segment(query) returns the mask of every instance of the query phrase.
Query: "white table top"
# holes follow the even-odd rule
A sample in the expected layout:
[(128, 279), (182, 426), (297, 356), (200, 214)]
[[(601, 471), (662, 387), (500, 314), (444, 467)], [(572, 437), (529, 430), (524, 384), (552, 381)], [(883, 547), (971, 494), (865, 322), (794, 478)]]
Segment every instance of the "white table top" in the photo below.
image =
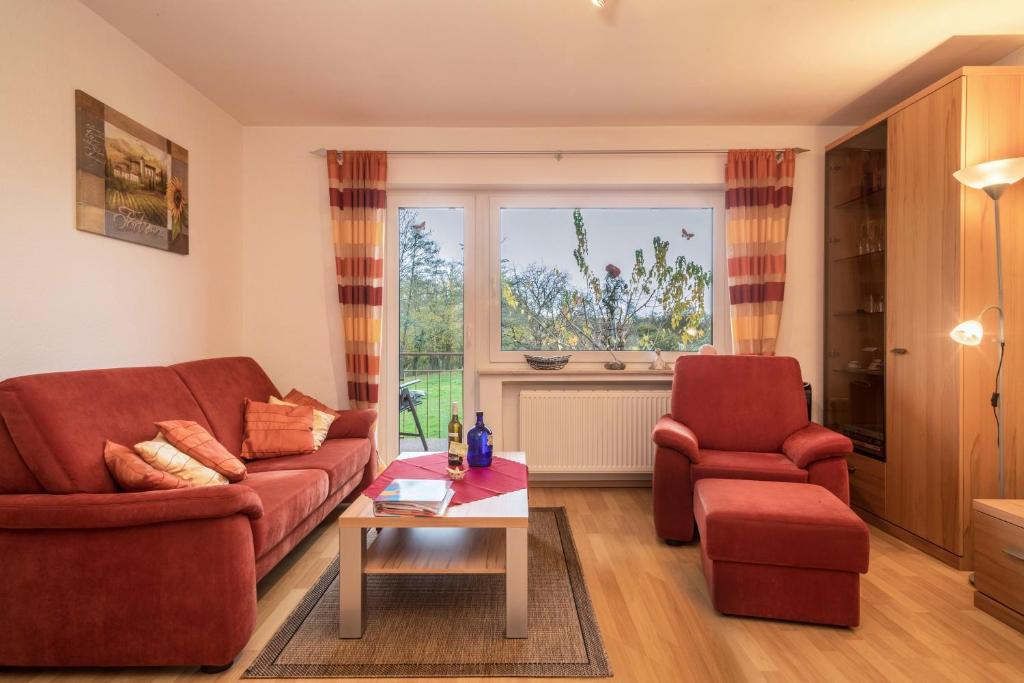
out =
[[(361, 494), (337, 520), (338, 526), (363, 528), (418, 527), (468, 527), (491, 528), (527, 527), (529, 511), (528, 488), (459, 505), (451, 506), (443, 517), (376, 517), (373, 513), (373, 500)], [(523, 452), (495, 452), (494, 456), (525, 464), (527, 455)], [(431, 454), (428, 452), (403, 452), (396, 460), (406, 459)]]

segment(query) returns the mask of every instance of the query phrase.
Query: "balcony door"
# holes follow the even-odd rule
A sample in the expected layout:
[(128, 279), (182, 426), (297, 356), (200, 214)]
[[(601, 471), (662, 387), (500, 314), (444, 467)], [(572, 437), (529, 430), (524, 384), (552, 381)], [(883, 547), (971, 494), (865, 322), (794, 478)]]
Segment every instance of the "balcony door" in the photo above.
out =
[(467, 392), (464, 383), (466, 364), (465, 312), (467, 308), (467, 224), (472, 221), (472, 198), (452, 197), (432, 193), (398, 194), (392, 198), (389, 216), (388, 278), (385, 383), (381, 422), (383, 460), (390, 461), (399, 452), (445, 450), (453, 403), (458, 403), (460, 416), (465, 424)]

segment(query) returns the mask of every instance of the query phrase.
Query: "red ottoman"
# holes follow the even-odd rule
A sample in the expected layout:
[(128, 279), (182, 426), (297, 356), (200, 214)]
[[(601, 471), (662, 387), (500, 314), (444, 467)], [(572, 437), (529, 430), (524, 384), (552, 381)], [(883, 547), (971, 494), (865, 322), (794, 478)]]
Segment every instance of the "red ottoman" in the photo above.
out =
[(694, 512), (700, 534), (703, 568), (713, 605), (721, 613), (856, 627), (859, 622), (859, 574), (868, 570), (869, 538), (865, 523), (845, 504), (821, 486), (800, 483), (722, 479), (699, 479), (694, 488)]

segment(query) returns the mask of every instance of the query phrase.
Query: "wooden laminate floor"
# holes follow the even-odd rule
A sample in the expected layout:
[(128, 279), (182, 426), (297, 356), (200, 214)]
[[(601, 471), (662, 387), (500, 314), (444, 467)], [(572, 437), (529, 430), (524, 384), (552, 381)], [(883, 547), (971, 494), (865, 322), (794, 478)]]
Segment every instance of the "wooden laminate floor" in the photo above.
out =
[[(862, 625), (854, 630), (729, 617), (716, 614), (710, 606), (696, 546), (669, 548), (655, 539), (651, 519), (651, 492), (644, 489), (570, 489), (534, 488), (530, 494), (532, 506), (566, 506), (616, 681), (1024, 681), (1024, 636), (974, 608), (966, 572), (958, 572), (872, 527), (870, 572), (862, 580)], [(219, 675), (202, 675), (193, 670), (62, 671), (58, 670), (0, 672), (4, 680), (38, 683), (49, 681), (235, 681), (338, 551), (335, 528), (328, 520), (261, 584), (256, 633), (231, 670)], [(440, 679), (448, 681), (492, 681), (496, 679)]]

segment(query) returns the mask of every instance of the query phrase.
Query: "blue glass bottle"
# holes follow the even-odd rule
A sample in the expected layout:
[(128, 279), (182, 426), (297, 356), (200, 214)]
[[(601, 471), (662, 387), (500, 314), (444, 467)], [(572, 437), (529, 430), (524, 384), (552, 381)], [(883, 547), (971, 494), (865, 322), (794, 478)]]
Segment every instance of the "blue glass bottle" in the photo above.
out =
[(491, 431), (484, 423), (482, 411), (476, 411), (476, 424), (468, 433), (466, 440), (468, 447), (467, 462), (470, 467), (486, 467), (491, 465), (493, 450), (493, 439)]

